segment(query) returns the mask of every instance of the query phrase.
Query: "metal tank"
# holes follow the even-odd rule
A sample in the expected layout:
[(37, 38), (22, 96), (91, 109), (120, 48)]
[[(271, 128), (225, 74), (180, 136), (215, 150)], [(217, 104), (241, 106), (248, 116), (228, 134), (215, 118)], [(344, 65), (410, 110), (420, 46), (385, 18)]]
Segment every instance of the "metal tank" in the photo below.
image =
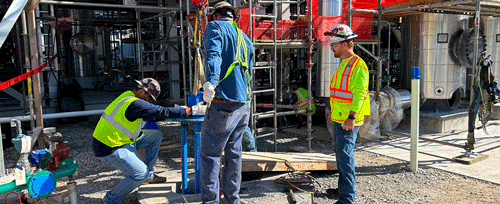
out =
[(487, 17), (482, 19), (485, 24), (484, 29), (484, 33), (486, 40), (486, 44), (487, 44), (486, 48), (487, 54), (491, 54), (491, 59), (493, 63), (491, 67), (492, 72), (495, 78), (495, 81), (500, 84), (500, 18), (496, 17), (497, 18), (491, 17)]
[(410, 83), (411, 67), (420, 67), (421, 73), (421, 95), (423, 99), (439, 99), (454, 100), (447, 102), (451, 109), (456, 107), (460, 101), (460, 95), (464, 96), (466, 83), (466, 68), (451, 56), (453, 52), (452, 44), (460, 38), (461, 31), (467, 30), (469, 23), (469, 17), (462, 15), (425, 13), (405, 16), (404, 15), (401, 27), (405, 60), (404, 67), (404, 80), (402, 80), (402, 87), (410, 90)]
[[(334, 53), (330, 50), (330, 46), (319, 46), (318, 51), (319, 56), (318, 59), (318, 85), (316, 93), (316, 97), (324, 97), (329, 98), (330, 96), (329, 91), (331, 79), (333, 75), (337, 69), (341, 61), (340, 59), (334, 57)], [(342, 14), (342, 0), (319, 0), (319, 12), (318, 10), (320, 16), (337, 16)]]

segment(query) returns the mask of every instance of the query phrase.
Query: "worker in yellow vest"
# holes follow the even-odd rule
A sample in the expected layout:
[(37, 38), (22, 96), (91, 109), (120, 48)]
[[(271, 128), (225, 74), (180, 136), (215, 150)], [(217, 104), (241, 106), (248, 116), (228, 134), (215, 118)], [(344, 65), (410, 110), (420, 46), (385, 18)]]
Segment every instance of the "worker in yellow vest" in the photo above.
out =
[[(299, 78), (294, 78), (291, 82), (293, 91), (290, 102), (291, 105), (296, 105), (302, 110), (307, 110), (309, 106), (309, 103), (307, 102), (308, 98), (308, 90), (305, 89), (301, 87), (301, 79)], [(307, 120), (307, 113), (301, 113), (301, 114), (297, 116), (297, 127), (298, 129), (303, 126), (304, 126)], [(311, 97), (311, 104), (312, 111), (311, 115), (315, 115), (316, 110), (315, 104)]]
[[(138, 85), (131, 91), (126, 91), (119, 96), (106, 108), (99, 121), (93, 133), (93, 149), (95, 156), (121, 171), (125, 174), (125, 178), (112, 190), (106, 193), (103, 202), (107, 204), (113, 204), (121, 202), (125, 197), (137, 187), (144, 182), (149, 183), (158, 183), (165, 182), (166, 178), (155, 175), (153, 169), (156, 162), (159, 149), (162, 138), (162, 133), (157, 127), (142, 129), (147, 121), (153, 122), (167, 119), (168, 118), (178, 118), (193, 114), (200, 114), (205, 110), (199, 105), (189, 108), (169, 108), (156, 105), (149, 103), (156, 100), (161, 90), (159, 84), (155, 79), (149, 78), (145, 78), (140, 81), (136, 81)], [(139, 149), (145, 149), (145, 161), (142, 161), (138, 153)], [(156, 124), (150, 124), (150, 126), (156, 126)]]
[(369, 72), (366, 63), (358, 56), (353, 52), (353, 39), (358, 36), (353, 32), (349, 26), (343, 24), (339, 24), (331, 28), (331, 32), (326, 32), (325, 35), (329, 36), (329, 43), (335, 57), (342, 60), (332, 79), (330, 87), (330, 101), (331, 113), (329, 122), (333, 123), (333, 138), (335, 142), (335, 147), (336, 158), (339, 175), (338, 184), (338, 188), (327, 189), (327, 193), (338, 198), (337, 203), (344, 204), (342, 203), (350, 204), (355, 202), (355, 164), (353, 152), (357, 134), (361, 125), (362, 125), (365, 117), (370, 115), (370, 101), (368, 92), (369, 78)]

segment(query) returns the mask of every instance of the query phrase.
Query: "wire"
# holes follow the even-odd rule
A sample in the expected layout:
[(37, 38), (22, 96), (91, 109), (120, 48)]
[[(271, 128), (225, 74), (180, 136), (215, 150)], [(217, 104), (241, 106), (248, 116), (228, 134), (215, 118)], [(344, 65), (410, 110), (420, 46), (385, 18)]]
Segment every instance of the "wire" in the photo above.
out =
[[(14, 202), (19, 201), (20, 204), (22, 204), (22, 198), (26, 197), (24, 196), (26, 195), (20, 196), (19, 195), (19, 194), (15, 192), (9, 192), (10, 193), (6, 194), (5, 198), (5, 202), (8, 203), (16, 203)], [(14, 201), (11, 202), (7, 201), (7, 199), (8, 195), (12, 194), (13, 193), (17, 196), (18, 199)]]

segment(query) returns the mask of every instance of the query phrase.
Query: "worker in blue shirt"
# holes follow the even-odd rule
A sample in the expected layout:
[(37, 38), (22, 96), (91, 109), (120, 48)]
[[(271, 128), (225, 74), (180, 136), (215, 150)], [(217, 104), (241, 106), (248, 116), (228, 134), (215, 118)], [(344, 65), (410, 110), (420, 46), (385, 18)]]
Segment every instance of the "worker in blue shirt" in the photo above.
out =
[[(240, 204), (239, 192), (241, 183), (242, 147), (242, 135), (249, 122), (248, 102), (250, 91), (249, 85), (252, 71), (253, 46), (249, 38), (237, 27), (235, 22), (238, 17), (238, 10), (226, 2), (218, 2), (210, 14), (214, 20), (207, 24), (204, 40), (205, 53), (206, 81), (203, 86), (204, 90), (203, 98), (207, 103), (211, 104), (206, 113), (202, 127), (201, 140), (201, 195), (203, 203), (212, 204), (219, 204), (221, 190), (224, 195), (225, 201), (231, 204)], [(219, 181), (220, 159), (224, 151), (224, 166), (219, 188)]]
[[(131, 192), (137, 187), (144, 182), (149, 183), (158, 183), (165, 182), (167, 178), (154, 175), (154, 169), (162, 137), (162, 132), (157, 128), (156, 124), (149, 124), (145, 127), (146, 121), (157, 121), (164, 120), (168, 118), (178, 118), (185, 117), (192, 114), (200, 114), (198, 105), (191, 108), (169, 108), (156, 105), (149, 103), (158, 97), (160, 92), (160, 86), (158, 82), (151, 78), (145, 78), (140, 81), (136, 81), (137, 85), (133, 90), (124, 92), (119, 96), (106, 108), (97, 125), (93, 134), (93, 149), (95, 156), (124, 173), (125, 177), (116, 187), (107, 193), (103, 199), (104, 203), (109, 204), (120, 203)], [(143, 162), (137, 151), (141, 149), (145, 149), (145, 157)]]

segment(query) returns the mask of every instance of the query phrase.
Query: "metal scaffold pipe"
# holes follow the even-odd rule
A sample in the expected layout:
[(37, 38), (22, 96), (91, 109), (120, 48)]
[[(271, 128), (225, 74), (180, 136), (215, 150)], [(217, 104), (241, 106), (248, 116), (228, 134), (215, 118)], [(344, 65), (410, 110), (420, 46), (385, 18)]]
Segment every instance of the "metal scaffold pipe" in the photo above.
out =
[(69, 6), (73, 6), (92, 7), (116, 8), (127, 9), (135, 9), (147, 12), (158, 12), (176, 10), (178, 9), (174, 7), (169, 7), (149, 6), (134, 6), (128, 5), (114, 4), (94, 3), (79, 2), (61, 1), (41, 0), (40, 3), (47, 4), (53, 4)]
[[(95, 115), (100, 115), (104, 112), (104, 108), (100, 110), (81, 111), (71, 112), (56, 113), (48, 114), (43, 114), (43, 119), (55, 119), (66, 118), (77, 117)], [(20, 121), (31, 121), (30, 116), (16, 116), (14, 117), (6, 117), (0, 118), (0, 124), (3, 123), (9, 123), (12, 119), (16, 119)]]
[(474, 148), (475, 138), (474, 132), (475, 128), (475, 122), (476, 114), (474, 100), (477, 96), (476, 95), (475, 87), (479, 85), (476, 82), (477, 77), (476, 77), (478, 66), (478, 46), (480, 23), (480, 5), (481, 5), (480, 1), (476, 1), (476, 11), (474, 23), (474, 37), (473, 60), (471, 77), (470, 98), (470, 103), (468, 119), (469, 120), (468, 125), (468, 134), (467, 141), (465, 149), (467, 156), (471, 154)]
[(308, 106), (307, 111), (307, 126), (308, 130), (307, 135), (308, 147), (308, 151), (311, 151), (312, 129), (312, 93), (311, 91), (312, 87), (312, 60), (313, 42), (312, 34), (313, 30), (312, 23), (312, 0), (309, 0), (308, 5), (309, 9), (308, 10), (308, 40), (309, 44), (308, 63), (308, 67), (307, 71), (308, 75), (308, 95), (307, 102)]

